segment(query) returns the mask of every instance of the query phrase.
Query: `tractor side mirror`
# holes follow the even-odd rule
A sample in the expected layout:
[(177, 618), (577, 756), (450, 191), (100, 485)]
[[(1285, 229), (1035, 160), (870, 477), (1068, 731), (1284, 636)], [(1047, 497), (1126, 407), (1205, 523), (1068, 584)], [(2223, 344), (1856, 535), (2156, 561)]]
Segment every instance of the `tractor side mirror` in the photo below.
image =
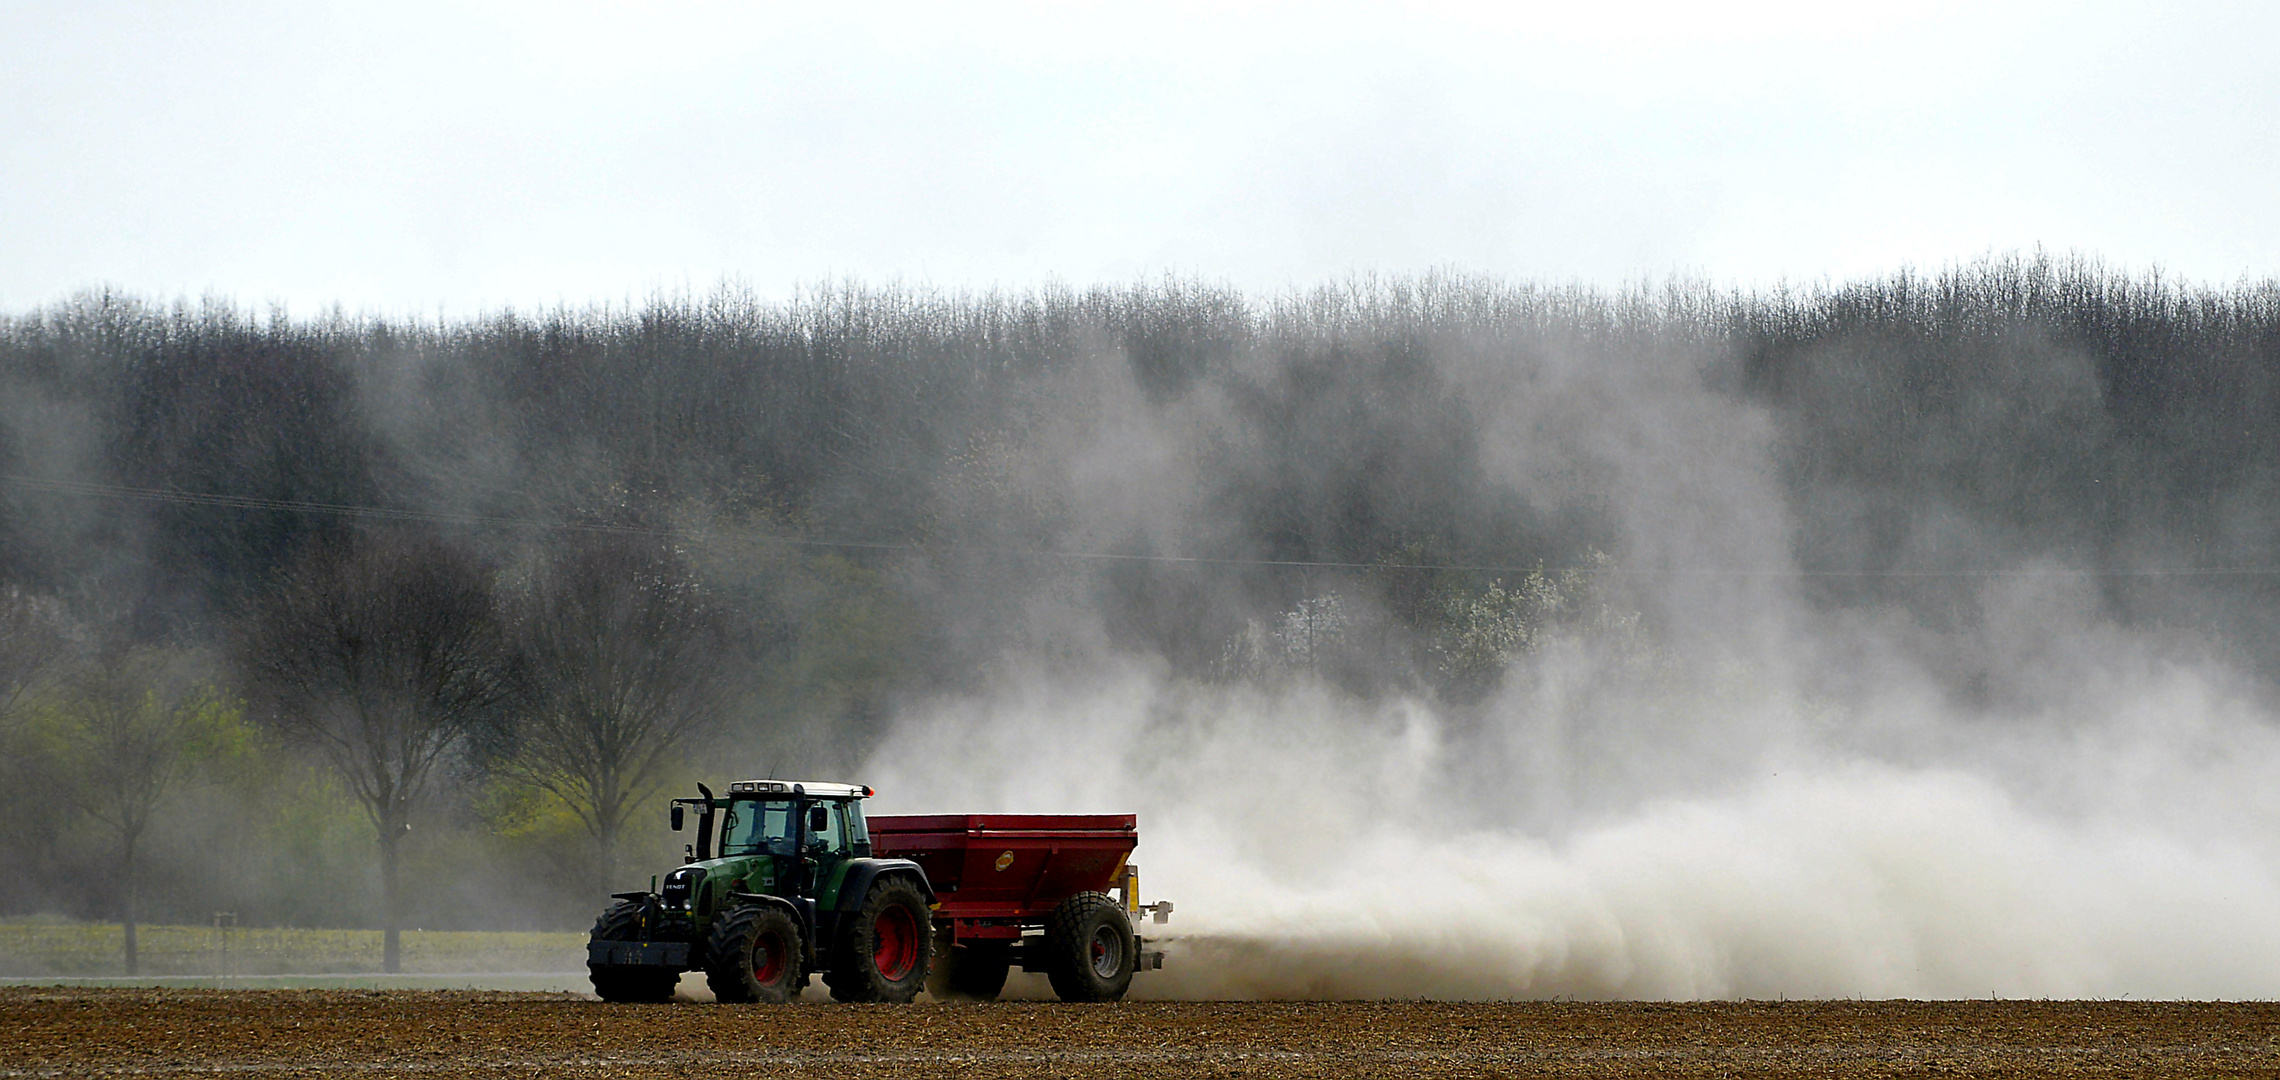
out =
[(830, 824), (830, 819), (828, 809), (819, 805), (810, 809), (808, 817), (807, 828), (812, 833), (820, 833), (828, 829)]
[(684, 807), (680, 804), (676, 803), (670, 806), (670, 826), (672, 831), (681, 831), (684, 827)]

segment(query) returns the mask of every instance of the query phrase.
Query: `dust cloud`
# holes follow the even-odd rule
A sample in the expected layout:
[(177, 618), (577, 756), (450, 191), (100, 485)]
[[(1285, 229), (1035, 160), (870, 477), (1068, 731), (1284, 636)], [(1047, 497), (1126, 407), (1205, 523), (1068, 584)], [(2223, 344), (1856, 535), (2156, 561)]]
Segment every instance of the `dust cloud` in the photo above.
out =
[[(1967, 457), (1969, 448), (1825, 413), (1808, 423), (1730, 390), (1732, 355), (1664, 340), (1654, 348), (1554, 345), (1524, 363), (1456, 345), (1435, 360), (1480, 423), (1479, 459), (1496, 484), (1550, 509), (1588, 498), (1617, 555), (1570, 578), (1571, 601), (1601, 613), (1540, 630), (1479, 698), (1355, 691), (1310, 665), (1244, 681), (1199, 676), (1113, 640), (1085, 596), (1041, 600), (1028, 611), (1055, 647), (1010, 652), (984, 687), (908, 702), (861, 773), (887, 793), (881, 809), (1138, 812), (1147, 896), (1175, 900), (1166, 967), (1134, 983), (1146, 998), (1383, 998), (2270, 997), (2280, 993), (2280, 754), (2265, 676), (2204, 619), (2126, 618), (2091, 555), (1994, 525), (1924, 465), (1917, 493), (1798, 483), (1804, 453), (1869, 455), (1905, 474), (1925, 452)], [(1217, 466), (1184, 432), (1218, 426), (1193, 399), (1135, 422), (1067, 431), (1033, 448), (1032, 468), (1065, 467), (1066, 499), (1107, 532), (1142, 518), (1177, 534), (1177, 498)], [(2032, 433), (2064, 425), (2088, 390), (2088, 359), (2038, 344), (2005, 357), (2004, 386), (1962, 395)], [(1832, 575), (1800, 553), (1874, 548), (1878, 498), (1907, 540), (1875, 573)], [(2141, 521), (2138, 566), (2188, 566), (2159, 519)], [(2073, 463), (2037, 458), (1936, 467), (2062, 471)], [(1306, 590), (1365, 611), (1366, 599), (1317, 580)], [(2141, 603), (2173, 578), (2120, 575)], [(1109, 482), (1088, 478), (1086, 462), (1131, 462)], [(1268, 626), (1269, 651), (1298, 649)]]
[[(1024, 703), (1033, 716), (1085, 716), (1102, 734), (1071, 745), (1017, 735), (1024, 707), (996, 703), (956, 721), (926, 721), (955, 740), (931, 747), (935, 770), (881, 781), (938, 795), (942, 805), (1138, 810), (1150, 896), (1175, 899), (1166, 966), (1135, 984), (1140, 996), (1270, 998), (2266, 997), (2280, 950), (2280, 898), (2256, 775), (2275, 760), (2270, 738), (2212, 764), (2206, 738), (2165, 753), (2146, 746), (2042, 747), (2057, 757), (2028, 777), (1968, 762), (1903, 764), (1801, 745), (1770, 752), (1692, 795), (1637, 794), (1635, 803), (1552, 828), (1496, 822), (1470, 810), (1467, 785), (1437, 716), (1417, 705), (1360, 715), (1319, 699), (1189, 700), (1145, 677), (1124, 677), (1093, 693)], [(2051, 784), (2108, 784), (2113, 795), (2088, 806), (2047, 795)], [(1334, 721), (1338, 736), (1325, 740), (1290, 730), (1293, 717)], [(1211, 731), (1154, 735), (1167, 708)], [(1001, 773), (962, 767), (984, 753), (1010, 764)], [(2171, 707), (2194, 709), (2196, 686), (2176, 686)]]

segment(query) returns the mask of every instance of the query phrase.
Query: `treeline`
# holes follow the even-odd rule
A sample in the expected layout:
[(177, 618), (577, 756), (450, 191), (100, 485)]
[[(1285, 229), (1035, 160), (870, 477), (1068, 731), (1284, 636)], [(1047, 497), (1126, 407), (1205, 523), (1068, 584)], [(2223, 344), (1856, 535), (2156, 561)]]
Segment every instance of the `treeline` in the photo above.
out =
[[(870, 753), (901, 700), (980, 684), (1009, 656), (1050, 664), (1128, 651), (1195, 679), (1325, 678), (1357, 694), (1426, 694), (1461, 712), (1491, 693), (1506, 664), (1564, 623), (1653, 627), (1657, 596), (1603, 569), (1671, 570), (1669, 552), (1641, 548), (1608, 424), (1761, 423), (1794, 561), (1820, 605), (1898, 605), (1933, 627), (1974, 618), (1973, 572), (2049, 561), (2091, 571), (2115, 616), (2204, 626), (2257, 669), (2280, 661), (2266, 578), (2144, 575), (2136, 570), (2272, 565), (2280, 513), (2280, 287), (2195, 287), (2063, 260), (2013, 259), (1839, 287), (1741, 294), (1688, 286), (1610, 293), (1451, 277), (1352, 282), (1265, 300), (1191, 282), (972, 296), (838, 287), (775, 304), (739, 292), (445, 322), (247, 312), (225, 303), (161, 305), (102, 292), (0, 321), (0, 664), (9, 748), (0, 908), (117, 918), (129, 901), (172, 921), (227, 907), (254, 921), (575, 926), (605, 882), (651, 864), (658, 790), (735, 771), (841, 772)], [(1934, 665), (1968, 688), (1975, 658), (1959, 651)], [(1688, 393), (1723, 404), (1701, 420), (1663, 400)]]

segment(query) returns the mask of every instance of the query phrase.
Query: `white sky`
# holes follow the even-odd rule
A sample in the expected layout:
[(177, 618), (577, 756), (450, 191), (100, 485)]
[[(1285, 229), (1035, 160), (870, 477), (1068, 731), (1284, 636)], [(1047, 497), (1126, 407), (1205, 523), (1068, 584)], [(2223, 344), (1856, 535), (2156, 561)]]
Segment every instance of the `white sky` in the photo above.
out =
[(242, 302), (404, 312), (614, 300), (737, 278), (770, 295), (833, 277), (954, 287), (1127, 280), (1171, 272), (1268, 290), (1348, 273), (1445, 267), (1542, 280), (1616, 282), (1678, 273), (1732, 283), (1850, 277), (2041, 245), (2218, 282), (2280, 273), (2280, 4), (1592, 2), (1484, 5), (769, 5), (757, 3), (130, 3), (0, 0), (0, 308), (18, 310), (105, 282), (155, 296), (217, 292)]

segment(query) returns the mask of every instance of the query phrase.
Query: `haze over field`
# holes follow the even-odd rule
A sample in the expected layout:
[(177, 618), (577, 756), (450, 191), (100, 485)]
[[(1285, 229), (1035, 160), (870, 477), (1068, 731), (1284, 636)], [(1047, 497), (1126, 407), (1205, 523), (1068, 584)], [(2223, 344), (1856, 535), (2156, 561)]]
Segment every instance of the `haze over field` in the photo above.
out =
[[(8, 882), (12, 907), (108, 914), (103, 805), (71, 786), (122, 782), (88, 763), (122, 679), (153, 678), (170, 788), (144, 842), (154, 905), (350, 924), (372, 917), (367, 815), (398, 814), (412, 925), (574, 925), (599, 894), (659, 859), (658, 792), (724, 774), (854, 774), (886, 791), (881, 809), (1141, 810), (1151, 887), (1181, 901), (1179, 966), (1147, 992), (1292, 995), (2263, 994), (2275, 938), (2269, 689), (2274, 670), (2272, 369), (2280, 309), (2273, 286), (2181, 291), (2073, 264), (2003, 262), (1808, 296), (1546, 291), (1488, 280), (1379, 281), (1261, 300), (1189, 284), (973, 298), (842, 291), (781, 308), (729, 293), (637, 309), (432, 326), (269, 320), (92, 297), (9, 323), (10, 418), (6, 537), (17, 622), (67, 642), (19, 701), (11, 834), (32, 874)], [(383, 804), (350, 784), (298, 659), (329, 638), (310, 618), (458, 628), (503, 650), (499, 677), (470, 651), (433, 707), (465, 719), (402, 749), (436, 763)], [(683, 721), (597, 789), (557, 710), (601, 677)], [(641, 663), (547, 644), (585, 625)]]
[(1725, 22), (1642, 7), (1603, 17), (1264, 7), (1143, 22), (1088, 8), (849, 21), (603, 6), (556, 15), (226, 7), (208, 23), (31, 5), (0, 16), (0, 82), (33, 103), (0, 126), (0, 785), (0, 915), (291, 925), (570, 929), (677, 857), (661, 798), (746, 774), (852, 779), (881, 789), (875, 810), (1139, 811), (1148, 893), (1175, 900), (1170, 963), (1136, 994), (1218, 997), (2218, 996), (2280, 995), (2280, 285), (2266, 181), (2274, 162), (2268, 12), (1934, 8), (1830, 22), (1763, 5)]

